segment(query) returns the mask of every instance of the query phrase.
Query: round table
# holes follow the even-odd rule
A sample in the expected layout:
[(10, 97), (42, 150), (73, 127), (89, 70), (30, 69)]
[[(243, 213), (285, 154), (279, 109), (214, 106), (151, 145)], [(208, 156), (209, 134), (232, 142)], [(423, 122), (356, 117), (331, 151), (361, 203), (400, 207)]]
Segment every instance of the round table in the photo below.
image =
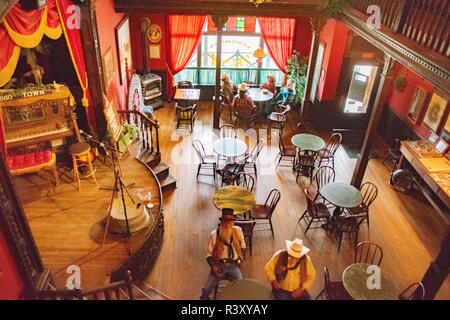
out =
[[(273, 98), (273, 94), (271, 91), (267, 90), (263, 91), (265, 90), (258, 88), (252, 88), (248, 89), (248, 94), (250, 97), (254, 102), (265, 102), (270, 100)], [(266, 92), (268, 93), (263, 93)]]
[(224, 208), (230, 208), (234, 210), (235, 215), (246, 213), (254, 208), (256, 202), (253, 193), (242, 187), (238, 186), (225, 186), (218, 190), (214, 195), (213, 202), (217, 209), (221, 210)]
[(362, 202), (362, 196), (361, 191), (349, 184), (337, 182), (331, 182), (322, 187), (319, 192), (325, 199), (334, 205), (341, 208), (353, 208), (359, 206)]
[(379, 287), (375, 286), (378, 284), (376, 280), (374, 280), (377, 274), (376, 270), (376, 266), (372, 267), (374, 269), (368, 269), (371, 264), (361, 263), (357, 263), (349, 266), (345, 269), (342, 276), (343, 284), (347, 292), (356, 300), (398, 300), (399, 294), (399, 290), (397, 286), (381, 269), (379, 274), (380, 278)]
[(303, 150), (307, 150), (318, 151), (324, 148), (325, 144), (324, 140), (317, 136), (312, 134), (296, 134), (298, 135), (294, 135), (291, 139), (292, 144), (298, 148)]
[(271, 288), (260, 282), (252, 279), (243, 279), (230, 282), (223, 290), (223, 291), (218, 293), (217, 300), (274, 300)]
[(216, 140), (213, 144), (213, 150), (220, 155), (230, 158), (235, 157), (237, 157), (243, 154), (247, 151), (247, 145), (241, 140), (234, 138), (222, 138), (218, 140)]

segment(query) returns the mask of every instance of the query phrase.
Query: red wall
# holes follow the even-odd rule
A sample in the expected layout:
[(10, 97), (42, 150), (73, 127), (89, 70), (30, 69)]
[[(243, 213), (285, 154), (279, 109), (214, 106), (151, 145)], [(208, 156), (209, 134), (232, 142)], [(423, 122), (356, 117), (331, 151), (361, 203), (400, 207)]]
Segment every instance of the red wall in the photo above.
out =
[(334, 19), (329, 19), (323, 29), (320, 36), (325, 43), (326, 44), (322, 67), (325, 71), (325, 77), (320, 79), (319, 82), (317, 92), (317, 96), (320, 101), (334, 101), (339, 80), (349, 32), (348, 27), (343, 23)]
[(24, 287), (22, 280), (12, 255), (9, 249), (5, 239), (2, 232), (0, 230), (0, 300), (15, 300), (19, 299), (19, 296)]
[(122, 20), (125, 15), (122, 13), (116, 13), (114, 10), (113, 0), (96, 1), (96, 15), (100, 46), (102, 56), (111, 46), (113, 52), (114, 60), (115, 75), (108, 88), (106, 88), (108, 100), (113, 100), (117, 109), (125, 109), (127, 105), (126, 103), (127, 85), (125, 84), (121, 85), (120, 81), (116, 42), (115, 35), (115, 28)]
[[(406, 72), (406, 86), (402, 92), (398, 91), (394, 86), (387, 101), (387, 102), (391, 109), (407, 123), (421, 136), (425, 139), (429, 133), (429, 129), (428, 129), (422, 125), (416, 125), (411, 123), (408, 119), (408, 114), (411, 102), (416, 86), (420, 86), (424, 88), (428, 93), (428, 100), (431, 96), (431, 92), (434, 90), (434, 86), (428, 81), (420, 77), (412, 71), (400, 64), (397, 64), (394, 70), (394, 80), (402, 72)], [(427, 104), (429, 100), (424, 103)]]

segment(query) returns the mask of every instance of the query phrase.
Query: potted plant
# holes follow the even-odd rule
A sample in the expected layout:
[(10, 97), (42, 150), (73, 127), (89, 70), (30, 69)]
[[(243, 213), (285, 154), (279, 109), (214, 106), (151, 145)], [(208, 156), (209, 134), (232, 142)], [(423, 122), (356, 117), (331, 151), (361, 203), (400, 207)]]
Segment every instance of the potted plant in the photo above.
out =
[(320, 0), (320, 2), (317, 8), (317, 10), (323, 14), (328, 18), (334, 18), (338, 19), (343, 13), (343, 8), (346, 4), (347, 0)]
[(123, 124), (123, 128), (122, 132), (121, 137), (119, 140), (119, 150), (122, 151), (132, 142), (138, 139), (139, 137), (140, 132), (140, 128), (137, 126), (133, 124), (131, 124), (126, 121)]
[(304, 94), (308, 64), (308, 58), (303, 56), (298, 52), (295, 49), (293, 55), (288, 58), (288, 63), (285, 69), (288, 74), (288, 79), (294, 79), (296, 83), (296, 91), (294, 101), (297, 104), (301, 102), (303, 98)]

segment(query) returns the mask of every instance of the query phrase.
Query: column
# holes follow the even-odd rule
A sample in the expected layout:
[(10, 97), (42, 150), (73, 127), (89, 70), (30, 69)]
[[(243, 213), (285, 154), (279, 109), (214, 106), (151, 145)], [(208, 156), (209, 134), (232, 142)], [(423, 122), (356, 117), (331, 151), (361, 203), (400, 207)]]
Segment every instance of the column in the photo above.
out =
[(320, 33), (323, 27), (326, 23), (326, 19), (322, 17), (311, 17), (310, 19), (313, 36), (311, 45), (309, 61), (308, 64), (306, 80), (304, 94), (301, 111), (301, 119), (306, 120), (309, 114), (309, 110), (312, 104), (310, 96), (311, 95), (313, 79), (318, 52), (320, 36)]
[(228, 18), (227, 16), (212, 16), (213, 21), (217, 29), (217, 47), (216, 58), (217, 56), (216, 63), (216, 75), (215, 92), (214, 109), (214, 113), (213, 128), (219, 129), (220, 115), (220, 99), (219, 101), (221, 87), (220, 83), (221, 67), (221, 61), (222, 39), (222, 30)]
[(357, 161), (351, 182), (351, 184), (357, 188), (359, 188), (362, 183), (369, 159), (369, 155), (376, 135), (376, 131), (379, 124), (386, 100), (392, 88), (393, 82), (393, 77), (392, 73), (394, 64), (395, 62), (391, 56), (385, 54), (385, 61), (378, 88), (377, 94), (372, 111), (371, 116), (365, 136), (361, 151)]

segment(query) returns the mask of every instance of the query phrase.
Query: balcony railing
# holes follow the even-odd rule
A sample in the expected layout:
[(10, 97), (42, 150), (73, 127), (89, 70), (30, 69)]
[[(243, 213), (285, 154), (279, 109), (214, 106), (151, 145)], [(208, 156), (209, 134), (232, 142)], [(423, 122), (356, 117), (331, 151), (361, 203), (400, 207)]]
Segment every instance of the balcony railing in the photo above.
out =
[(367, 8), (372, 5), (377, 5), (381, 10), (381, 24), (391, 29), (396, 33), (400, 34), (416, 42), (422, 46), (426, 47), (444, 56), (450, 56), (449, 36), (450, 28), (450, 0), (349, 0), (350, 5), (355, 9), (360, 12), (367, 15)]

